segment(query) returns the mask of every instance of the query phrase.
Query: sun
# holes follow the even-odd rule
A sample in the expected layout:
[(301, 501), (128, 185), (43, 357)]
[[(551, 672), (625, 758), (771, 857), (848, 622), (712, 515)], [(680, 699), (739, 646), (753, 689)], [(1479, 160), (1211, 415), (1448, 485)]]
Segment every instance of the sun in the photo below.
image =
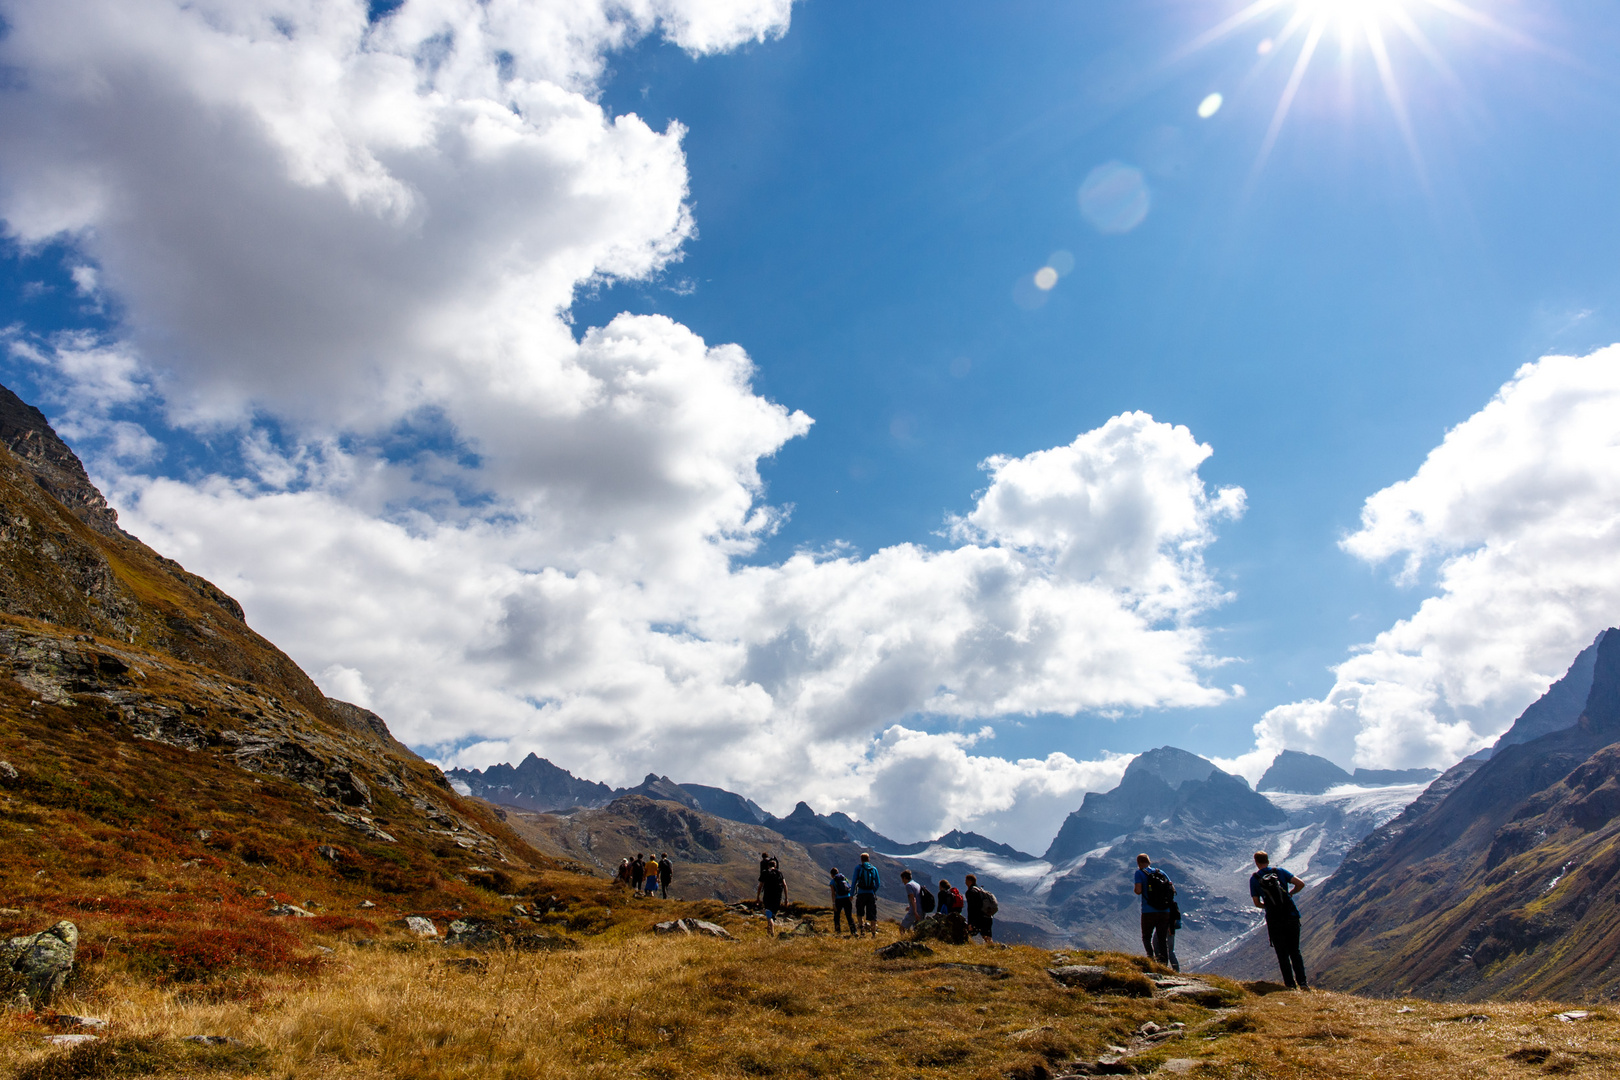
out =
[(1335, 35), (1346, 52), (1367, 49), (1384, 97), (1420, 176), (1423, 172), (1422, 158), (1390, 48), (1390, 36), (1398, 36), (1433, 68), (1455, 81), (1447, 61), (1425, 32), (1422, 22), (1434, 19), (1457, 20), (1516, 44), (1536, 47), (1536, 43), (1463, 0), (1255, 0), (1178, 50), (1178, 56), (1187, 56), (1251, 26), (1283, 24), (1257, 42), (1256, 51), (1262, 63), (1289, 62), (1289, 74), (1274, 110), (1256, 160), (1256, 172), (1263, 166), (1284, 127), (1295, 100), (1325, 37)]

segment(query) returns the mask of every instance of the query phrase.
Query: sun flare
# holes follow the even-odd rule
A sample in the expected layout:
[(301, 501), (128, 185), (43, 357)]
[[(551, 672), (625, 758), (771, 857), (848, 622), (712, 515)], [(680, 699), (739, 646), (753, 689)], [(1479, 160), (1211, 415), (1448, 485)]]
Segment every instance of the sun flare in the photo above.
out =
[(1270, 23), (1270, 30), (1256, 44), (1255, 53), (1261, 65), (1280, 61), (1288, 65), (1288, 72), (1254, 165), (1258, 173), (1275, 146), (1325, 37), (1335, 37), (1346, 55), (1363, 51), (1370, 58), (1380, 89), (1420, 177), (1425, 170), (1391, 48), (1391, 41), (1400, 41), (1436, 71), (1456, 81), (1444, 56), (1425, 31), (1423, 22), (1438, 19), (1458, 21), (1517, 45), (1537, 48), (1536, 43), (1463, 0), (1256, 0), (1192, 40), (1178, 55), (1187, 56), (1254, 24)]

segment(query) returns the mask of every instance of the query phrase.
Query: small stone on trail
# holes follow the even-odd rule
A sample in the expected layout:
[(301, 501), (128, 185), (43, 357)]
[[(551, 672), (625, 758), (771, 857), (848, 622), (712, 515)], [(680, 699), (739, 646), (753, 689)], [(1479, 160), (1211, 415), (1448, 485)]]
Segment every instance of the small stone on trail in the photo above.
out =
[(1555, 1018), (1563, 1022), (1573, 1022), (1586, 1019), (1590, 1016), (1590, 1012), (1583, 1010), (1574, 1010), (1556, 1014)]
[(673, 933), (692, 934), (701, 934), (725, 940), (735, 940), (728, 931), (716, 924), (695, 918), (684, 918), (657, 924), (654, 928), (654, 933), (665, 934)]
[(1184, 1074), (1192, 1072), (1197, 1065), (1196, 1059), (1186, 1058), (1175, 1058), (1164, 1061), (1161, 1067), (1161, 1071), (1177, 1074)]
[(431, 920), (420, 916), (406, 916), (401, 921), (406, 928), (419, 937), (427, 938), (438, 936), (438, 932)]
[(1138, 1030), (1141, 1035), (1152, 1035), (1162, 1030), (1162, 1028), (1154, 1022), (1149, 1021), (1142, 1024)]
[(98, 1036), (90, 1034), (59, 1034), (45, 1037), (44, 1041), (49, 1044), (59, 1046), (75, 1046), (83, 1043), (96, 1041)]
[(371, 901), (367, 900), (364, 900), (357, 906), (361, 909), (374, 909), (377, 905)]

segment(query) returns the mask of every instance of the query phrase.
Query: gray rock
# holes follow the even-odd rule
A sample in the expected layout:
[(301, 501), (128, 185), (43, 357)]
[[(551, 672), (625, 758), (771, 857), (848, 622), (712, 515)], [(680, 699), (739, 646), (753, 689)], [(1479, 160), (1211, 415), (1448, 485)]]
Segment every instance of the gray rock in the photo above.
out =
[(106, 1019), (66, 1014), (57, 1014), (49, 1020), (54, 1026), (68, 1028), (83, 1028), (95, 1030), (105, 1029), (108, 1023)]
[(714, 923), (692, 918), (685, 918), (657, 924), (654, 929), (654, 933), (667, 934), (671, 933), (700, 934), (726, 940), (734, 940), (727, 930)]
[(1151, 976), (1151, 980), (1155, 985), (1157, 997), (1188, 1001), (1207, 1007), (1216, 1007), (1231, 1003), (1235, 996), (1230, 992), (1198, 979), (1181, 976)]
[(275, 917), (286, 917), (309, 918), (315, 917), (314, 913), (296, 905), (288, 904), (278, 904), (269, 909), (266, 914)]
[(329, 861), (338, 861), (342, 854), (340, 849), (332, 845), (320, 845), (316, 848), (318, 854)]
[(458, 919), (450, 923), (444, 942), (448, 946), (457, 946), (482, 949), (499, 948), (504, 944), (504, 940), (499, 932), (486, 922), (474, 919)]
[(417, 936), (425, 938), (438, 937), (438, 932), (432, 921), (424, 917), (418, 916), (406, 916), (401, 920), (404, 926)]
[(1069, 964), (1046, 969), (1049, 975), (1065, 985), (1087, 989), (1099, 989), (1109, 977), (1108, 969), (1099, 965), (1085, 965)]
[(24, 990), (34, 1007), (45, 1005), (61, 990), (72, 970), (79, 936), (78, 928), (71, 921), (63, 920), (47, 930), (33, 935), (11, 938), (0, 951), (0, 961), (24, 982)]
[(18, 780), (19, 774), (15, 767), (11, 765), (8, 761), (0, 760), (0, 776), (8, 780)]
[(364, 900), (358, 905), (360, 909), (372, 909), (377, 906), (375, 903), (369, 900)]
[(240, 1041), (227, 1036), (219, 1035), (196, 1035), (186, 1037), (182, 1040), (206, 1046), (239, 1046), (243, 1045)]
[(62, 1034), (46, 1036), (44, 1040), (47, 1044), (58, 1046), (76, 1046), (84, 1043), (97, 1041), (98, 1036), (91, 1034), (75, 1033), (73, 1034)]

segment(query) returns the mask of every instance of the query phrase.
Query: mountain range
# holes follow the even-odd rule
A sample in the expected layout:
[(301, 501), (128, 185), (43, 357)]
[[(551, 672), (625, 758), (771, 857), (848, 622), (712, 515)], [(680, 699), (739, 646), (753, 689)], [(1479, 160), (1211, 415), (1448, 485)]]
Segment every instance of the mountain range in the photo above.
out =
[[(870, 853), (885, 879), (881, 896), (898, 910), (903, 901), (898, 872), (906, 868), (932, 885), (944, 878), (958, 885), (971, 872), (999, 898), (998, 925), (1005, 940), (1136, 949), (1135, 898), (1129, 886), (1136, 852), (1148, 849), (1177, 882), (1185, 915), (1180, 951), (1188, 958), (1219, 955), (1254, 929), (1257, 915), (1247, 901), (1247, 854), (1261, 846), (1288, 856), (1301, 873), (1325, 877), (1358, 841), (1417, 797), (1435, 770), (1352, 774), (1319, 757), (1288, 752), (1271, 767), (1284, 789), (1262, 793), (1201, 757), (1170, 746), (1138, 755), (1113, 791), (1088, 794), (1040, 857), (975, 833), (954, 830), (932, 840), (899, 843), (840, 811), (823, 816), (803, 801), (781, 818), (736, 793), (649, 774), (637, 787), (616, 789), (581, 779), (533, 755), (515, 768), (500, 764), (484, 770), (451, 770), (448, 776), (460, 791), (518, 810), (508, 821), (545, 852), (591, 864), (610, 874), (627, 847), (605, 837), (636, 837), (630, 848), (668, 850), (695, 864), (692, 884), (712, 891), (688, 894), (734, 899), (753, 892), (755, 847), (791, 852), (793, 867), (814, 866), (817, 879), (836, 866), (848, 872), (863, 851)], [(726, 838), (728, 858), (692, 847), (668, 808), (668, 803), (709, 818), (712, 834)], [(804, 884), (819, 893), (819, 879)]]

